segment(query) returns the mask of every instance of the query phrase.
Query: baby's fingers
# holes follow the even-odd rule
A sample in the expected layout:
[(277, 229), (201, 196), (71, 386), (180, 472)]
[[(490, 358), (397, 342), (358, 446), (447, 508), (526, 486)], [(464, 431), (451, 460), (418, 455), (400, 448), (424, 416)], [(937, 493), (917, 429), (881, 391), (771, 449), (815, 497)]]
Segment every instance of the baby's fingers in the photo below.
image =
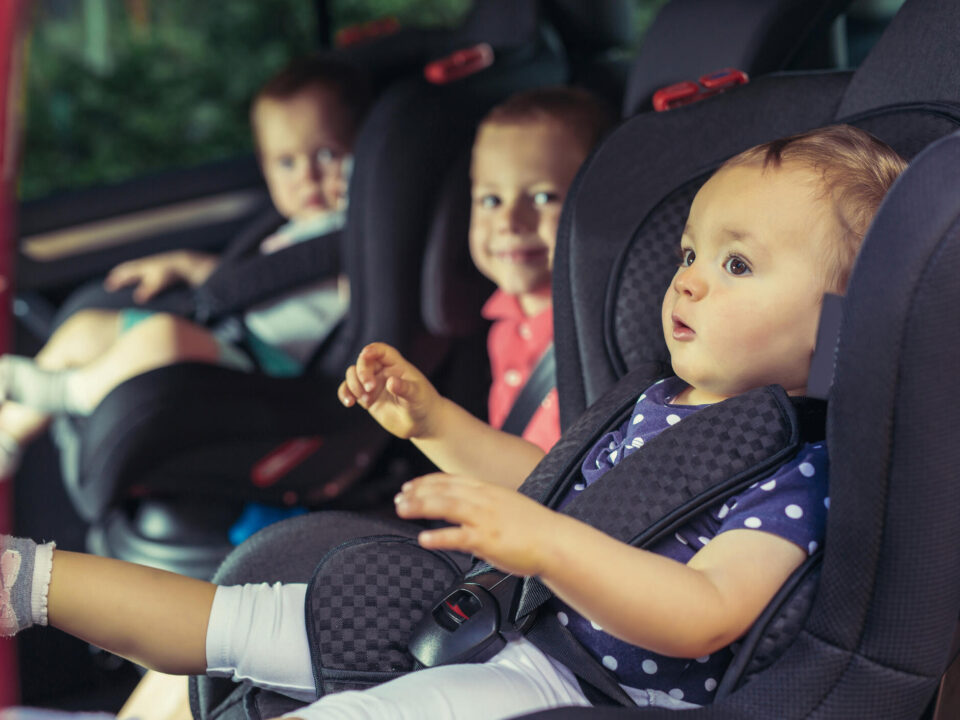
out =
[(457, 550), (472, 554), (476, 553), (474, 537), (475, 533), (471, 528), (460, 526), (455, 526), (421, 532), (418, 536), (418, 543), (423, 547), (431, 549), (448, 550)]
[(349, 407), (354, 403), (359, 403), (363, 408), (368, 400), (366, 393), (357, 375), (357, 367), (352, 365), (346, 370), (345, 379), (338, 390), (338, 396), (343, 404)]
[(165, 278), (157, 277), (145, 276), (133, 292), (132, 298), (139, 303), (145, 303), (157, 295), (170, 284)]
[(401, 406), (407, 405), (408, 406), (416, 401), (417, 392), (417, 388), (416, 384), (399, 377), (394, 376), (387, 379), (385, 388), (401, 402)]
[(339, 385), (337, 392), (337, 396), (341, 403), (346, 407), (352, 407), (357, 402), (357, 398), (350, 390), (345, 380)]
[(462, 479), (458, 481), (443, 473), (434, 473), (405, 484), (395, 499), (398, 516), (409, 518), (443, 519), (453, 523), (465, 523), (475, 519), (479, 510), (477, 492), (470, 482)]
[(379, 353), (371, 349), (374, 346), (367, 346), (359, 355), (356, 366), (358, 378), (365, 390), (372, 391), (376, 387), (378, 376), (384, 369), (380, 359)]
[(132, 271), (125, 265), (119, 265), (109, 272), (104, 281), (104, 287), (108, 290), (116, 290), (136, 282), (139, 278), (139, 274)]

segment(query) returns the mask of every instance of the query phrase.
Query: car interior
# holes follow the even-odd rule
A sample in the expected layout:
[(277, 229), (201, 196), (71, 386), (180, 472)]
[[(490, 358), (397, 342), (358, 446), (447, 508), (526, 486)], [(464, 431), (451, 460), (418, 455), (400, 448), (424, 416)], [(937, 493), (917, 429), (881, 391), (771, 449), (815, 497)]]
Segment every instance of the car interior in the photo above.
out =
[[(555, 374), (564, 437), (534, 474), (556, 473), (588, 450), (596, 424), (636, 394), (637, 376), (668, 361), (660, 327), (660, 292), (676, 268), (675, 245), (693, 196), (714, 169), (741, 150), (778, 137), (843, 121), (868, 130), (911, 161), (871, 226), (842, 304), (838, 330), (816, 352), (823, 371), (831, 465), (831, 501), (825, 546), (795, 573), (745, 637), (712, 705), (691, 711), (693, 717), (948, 718), (960, 709), (956, 685), (960, 578), (949, 532), (957, 452), (951, 438), (958, 419), (947, 391), (953, 381), (960, 206), (952, 191), (960, 172), (960, 100), (956, 80), (960, 10), (949, 0), (664, 0), (646, 4), (650, 22), (641, 35), (633, 25), (640, 0), (477, 0), (447, 28), (399, 27), (394, 22), (354, 26), (351, 44), (329, 47), (331, 4), (317, 0), (317, 48), (369, 70), (378, 93), (357, 141), (346, 222), (338, 236), (338, 257), (307, 250), (248, 262), (236, 281), (208, 283), (211, 318), (227, 316), (255, 302), (249, 287), (275, 271), (278, 285), (295, 284), (338, 265), (351, 281), (350, 311), (298, 378), (277, 378), (191, 362), (155, 370), (121, 384), (87, 417), (58, 419), (48, 440), (30, 451), (13, 485), (13, 526), (18, 534), (57, 536), (59, 544), (221, 582), (305, 582), (324, 553), (345, 539), (387, 532), (410, 536), (417, 529), (392, 517), (390, 498), (402, 482), (431, 468), (409, 443), (391, 438), (364, 413), (344, 409), (334, 396), (346, 366), (371, 341), (391, 342), (428, 375), (440, 390), (482, 417), (489, 378), (480, 308), (493, 287), (473, 269), (467, 249), (470, 145), (477, 122), (493, 106), (517, 90), (568, 83), (592, 89), (620, 110), (621, 121), (581, 168), (564, 206), (554, 264)], [(251, 156), (215, 161), (185, 175), (137, 179), (19, 203), (13, 352), (30, 355), (63, 319), (81, 307), (125, 307), (130, 293), (102, 291), (99, 277), (120, 260), (174, 247), (242, 249), (245, 229), (276, 221)], [(131, 664), (75, 640), (33, 633), (17, 640), (21, 703), (32, 706), (115, 711), (140, 675)], [(194, 718), (273, 717), (278, 698), (222, 680), (190, 679)], [(225, 535), (247, 502), (306, 507), (310, 513), (272, 524), (235, 548)], [(665, 717), (666, 710), (602, 707), (546, 711), (534, 717)], [(640, 497), (654, 521), (678, 513), (677, 503), (651, 487)], [(186, 224), (166, 225), (160, 210), (194, 204), (201, 208)], [(56, 251), (78, 235), (100, 239), (87, 248)], [(132, 239), (121, 238), (130, 216), (138, 219)], [(281, 552), (294, 539), (309, 552)], [(156, 306), (183, 300), (173, 291)]]

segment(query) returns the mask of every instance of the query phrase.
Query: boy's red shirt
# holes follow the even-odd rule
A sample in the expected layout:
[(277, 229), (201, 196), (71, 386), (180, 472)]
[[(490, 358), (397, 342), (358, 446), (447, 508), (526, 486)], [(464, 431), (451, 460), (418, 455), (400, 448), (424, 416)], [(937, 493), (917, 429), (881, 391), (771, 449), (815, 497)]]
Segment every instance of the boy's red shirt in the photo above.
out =
[[(489, 423), (499, 429), (506, 419), (521, 390), (534, 370), (541, 356), (553, 339), (553, 308), (549, 308), (530, 318), (524, 314), (516, 297), (497, 289), (484, 305), (482, 315), (493, 323), (488, 336), (488, 352), (491, 365), (492, 381), (489, 396)], [(548, 451), (560, 436), (559, 408), (556, 387), (543, 400), (521, 436)]]

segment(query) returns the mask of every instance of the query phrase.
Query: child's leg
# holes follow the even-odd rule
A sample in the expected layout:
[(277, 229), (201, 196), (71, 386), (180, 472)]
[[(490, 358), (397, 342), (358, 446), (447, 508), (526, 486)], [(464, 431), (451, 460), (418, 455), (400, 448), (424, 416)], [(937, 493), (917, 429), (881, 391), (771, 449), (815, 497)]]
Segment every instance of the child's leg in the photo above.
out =
[(199, 674), (206, 670), (205, 638), (207, 626), (216, 586), (210, 583), (143, 566), (91, 555), (58, 551), (54, 554), (48, 606), (49, 624), (77, 637), (145, 666), (173, 674)]
[(189, 700), (188, 678), (183, 676), (169, 675), (151, 670), (144, 675), (117, 715), (119, 720), (193, 720)]
[(34, 359), (40, 367), (50, 370), (58, 370), (85, 365), (101, 355), (114, 344), (121, 333), (120, 312), (113, 310), (82, 310), (69, 317), (60, 325)]
[(0, 635), (11, 635), (32, 624), (49, 624), (84, 640), (141, 664), (171, 673), (189, 674), (203, 673), (206, 668), (206, 630), (216, 588), (213, 584), (155, 569), (106, 558), (56, 550), (51, 553), (50, 546), (38, 546), (29, 539), (0, 536), (0, 568), (3, 582), (0, 588)]
[(418, 720), (495, 720), (562, 706), (590, 706), (573, 675), (565, 668), (551, 661), (527, 640), (517, 638), (487, 663), (442, 666), (416, 672), (364, 691), (332, 694), (305, 708), (292, 712), (287, 716), (312, 720)]
[(165, 314), (158, 314), (145, 319), (123, 334), (101, 355), (81, 368), (50, 373), (24, 357), (5, 356), (0, 363), (0, 377), (10, 398), (41, 411), (89, 414), (110, 391), (121, 383), (145, 372), (179, 362), (190, 361), (216, 363), (219, 358), (219, 346), (215, 338), (205, 329), (179, 317)]
[(208, 674), (246, 681), (308, 701), (316, 698), (304, 617), (305, 584), (266, 584), (223, 587), (160, 570), (103, 557), (53, 550), (51, 546), (40, 546), (28, 539), (0, 535), (0, 636), (9, 636), (33, 624), (48, 624), (146, 667), (170, 674)]
[[(38, 367), (50, 370), (60, 370), (84, 365), (103, 354), (116, 340), (120, 332), (119, 313), (115, 311), (101, 310), (85, 310), (72, 315), (56, 330), (34, 359)], [(45, 430), (50, 420), (50, 414), (13, 402), (6, 402), (0, 408), (0, 477), (10, 475), (16, 468), (23, 447)]]

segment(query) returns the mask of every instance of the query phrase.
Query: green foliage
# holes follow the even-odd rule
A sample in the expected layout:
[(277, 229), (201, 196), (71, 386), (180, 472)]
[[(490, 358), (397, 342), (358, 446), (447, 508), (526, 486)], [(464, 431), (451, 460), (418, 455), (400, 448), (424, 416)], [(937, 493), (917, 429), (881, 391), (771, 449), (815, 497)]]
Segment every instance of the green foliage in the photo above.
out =
[(403, 26), (452, 26), (457, 24), (469, 9), (472, 4), (471, 0), (331, 0), (330, 6), (335, 31), (347, 27), (383, 17), (395, 17)]
[[(126, 11), (126, 6), (114, 0), (103, 2), (86, 1), (70, 3), (38, 3), (28, 56), (25, 145), (20, 191), (23, 199), (42, 196), (60, 189), (113, 182), (175, 166), (187, 166), (235, 155), (250, 149), (247, 109), (250, 98), (262, 82), (292, 57), (312, 50), (315, 21), (311, 4), (298, 0), (217, 3), (182, 0), (143, 3), (149, 10), (148, 22), (140, 26)], [(92, 37), (105, 37), (106, 47), (89, 45)]]

